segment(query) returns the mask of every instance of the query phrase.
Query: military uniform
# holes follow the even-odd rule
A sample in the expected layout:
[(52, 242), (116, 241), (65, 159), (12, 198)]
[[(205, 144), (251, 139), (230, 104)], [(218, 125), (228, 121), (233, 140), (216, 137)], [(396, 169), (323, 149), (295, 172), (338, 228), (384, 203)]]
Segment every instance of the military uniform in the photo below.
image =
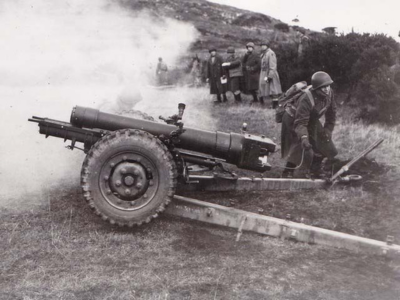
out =
[(226, 72), (228, 76), (228, 90), (235, 94), (239, 93), (239, 95), (242, 89), (241, 84), (241, 80), (243, 76), (243, 73), (241, 59), (240, 57), (236, 57), (233, 53), (226, 58), (225, 62), (230, 64), (228, 65), (230, 66), (223, 67), (227, 70)]
[[(313, 90), (311, 92), (313, 96), (315, 105), (313, 106), (311, 101), (305, 92), (299, 100), (298, 105), (294, 118), (285, 112), (282, 123), (281, 144), (281, 149), (282, 157), (287, 159), (287, 162), (297, 166), (302, 160), (303, 153), (301, 139), (302, 137), (307, 136), (313, 148), (304, 152), (304, 156), (303, 167), (309, 168), (314, 156), (332, 158), (336, 156), (338, 152), (334, 144), (331, 139), (331, 135), (335, 125), (336, 117), (336, 107), (333, 90), (330, 91), (329, 95), (324, 95), (320, 92)], [(320, 120), (325, 114), (325, 123), (323, 126)]]

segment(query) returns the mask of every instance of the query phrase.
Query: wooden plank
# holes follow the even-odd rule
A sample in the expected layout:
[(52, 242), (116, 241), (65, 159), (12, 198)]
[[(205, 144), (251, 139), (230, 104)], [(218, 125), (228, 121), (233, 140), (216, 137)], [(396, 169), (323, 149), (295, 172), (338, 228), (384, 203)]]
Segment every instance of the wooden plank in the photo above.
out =
[(220, 225), (232, 228), (240, 228), (238, 236), (239, 238), (242, 231), (250, 231), (265, 235), (298, 241), (312, 244), (316, 244), (346, 249), (362, 253), (386, 255), (400, 255), (400, 246), (393, 244), (329, 230), (289, 221), (257, 214), (233, 208), (179, 196), (174, 196), (174, 202), (167, 208), (166, 213), (203, 222)]

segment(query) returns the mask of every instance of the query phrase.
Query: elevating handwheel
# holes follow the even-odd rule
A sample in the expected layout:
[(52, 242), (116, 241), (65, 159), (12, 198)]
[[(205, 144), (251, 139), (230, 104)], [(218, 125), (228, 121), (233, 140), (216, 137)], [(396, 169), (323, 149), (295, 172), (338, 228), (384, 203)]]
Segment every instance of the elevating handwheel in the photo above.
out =
[(85, 198), (95, 213), (112, 224), (117, 224), (121, 226), (132, 226), (147, 223), (165, 209), (166, 205), (171, 201), (174, 195), (176, 186), (176, 168), (175, 163), (168, 149), (159, 139), (148, 133), (140, 130), (125, 129), (112, 132), (101, 139), (90, 149), (82, 166), (81, 183)]

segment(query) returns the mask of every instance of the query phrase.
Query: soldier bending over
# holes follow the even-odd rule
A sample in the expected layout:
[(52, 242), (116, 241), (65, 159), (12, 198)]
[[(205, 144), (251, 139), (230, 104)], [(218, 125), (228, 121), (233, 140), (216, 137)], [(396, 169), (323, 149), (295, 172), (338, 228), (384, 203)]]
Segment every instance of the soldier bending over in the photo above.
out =
[[(294, 169), (302, 162), (302, 167), (306, 167), (306, 177), (319, 178), (325, 177), (321, 166), (324, 158), (333, 159), (338, 153), (335, 146), (332, 141), (332, 133), (334, 129), (336, 118), (336, 106), (333, 91), (330, 86), (333, 82), (330, 76), (324, 72), (320, 71), (313, 74), (312, 79), (312, 87), (308, 87), (309, 93), (305, 92), (299, 99), (295, 109), (295, 113), (292, 117), (287, 110), (284, 114), (282, 121), (282, 157), (287, 159), (286, 168), (281, 177), (292, 177)], [(324, 127), (321, 123), (320, 118), (325, 115), (325, 122)]]

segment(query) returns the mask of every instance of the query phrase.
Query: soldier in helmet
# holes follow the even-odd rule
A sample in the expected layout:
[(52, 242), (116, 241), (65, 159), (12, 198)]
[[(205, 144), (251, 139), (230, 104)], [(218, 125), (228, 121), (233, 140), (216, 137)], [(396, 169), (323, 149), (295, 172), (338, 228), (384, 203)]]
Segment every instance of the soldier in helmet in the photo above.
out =
[(263, 105), (265, 99), (272, 97), (272, 108), (276, 108), (278, 103), (278, 95), (282, 93), (281, 85), (279, 75), (277, 69), (277, 60), (274, 51), (270, 49), (267, 42), (263, 42), (261, 45), (261, 56), (260, 54), (261, 62), (261, 69), (259, 81), (260, 101)]
[[(330, 86), (333, 82), (330, 76), (325, 72), (320, 71), (313, 74), (311, 79), (312, 85), (306, 88), (310, 90), (310, 95), (306, 92), (301, 96), (296, 104), (296, 110), (294, 116), (289, 115), (286, 111), (283, 116), (282, 125), (282, 157), (287, 159), (286, 168), (282, 175), (284, 177), (292, 177), (294, 169), (301, 163), (303, 168), (305, 167), (307, 177), (318, 178), (324, 177), (322, 166), (322, 162), (324, 158), (333, 159), (338, 153), (332, 139), (332, 133), (334, 129), (336, 118), (336, 106), (333, 91)], [(320, 121), (321, 116), (325, 116), (325, 122), (323, 126)]]
[(217, 95), (217, 102), (221, 102), (221, 94), (223, 97), (223, 101), (226, 102), (227, 98), (225, 93), (225, 89), (221, 81), (223, 81), (223, 75), (224, 75), (222, 67), (223, 60), (217, 53), (216, 48), (209, 48), (210, 57), (207, 63), (207, 81), (210, 86), (210, 94)]
[(246, 44), (247, 52), (244, 56), (242, 60), (243, 71), (244, 79), (245, 86), (244, 87), (246, 93), (250, 93), (253, 97), (253, 102), (258, 102), (258, 98), (257, 94), (259, 87), (259, 79), (261, 66), (260, 57), (254, 51), (255, 46), (253, 42), (250, 42)]
[(235, 49), (232, 47), (228, 47), (227, 51), (228, 55), (225, 62), (222, 65), (228, 76), (228, 89), (234, 94), (235, 102), (242, 102), (241, 95), (241, 79), (243, 76), (241, 58), (235, 55)]

